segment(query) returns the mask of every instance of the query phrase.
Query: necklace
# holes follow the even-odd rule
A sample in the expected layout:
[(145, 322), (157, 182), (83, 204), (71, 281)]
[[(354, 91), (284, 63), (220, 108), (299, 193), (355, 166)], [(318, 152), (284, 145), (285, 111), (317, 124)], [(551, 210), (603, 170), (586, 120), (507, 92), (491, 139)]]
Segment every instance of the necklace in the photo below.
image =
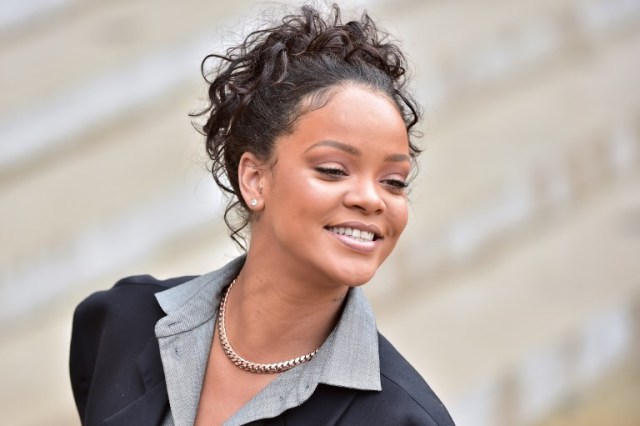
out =
[(226, 334), (225, 319), (226, 305), (228, 296), (236, 280), (234, 279), (228, 287), (220, 304), (218, 315), (218, 328), (219, 340), (226, 355), (231, 362), (238, 367), (249, 372), (262, 374), (269, 373), (280, 373), (286, 371), (303, 363), (310, 361), (318, 351), (318, 349), (305, 355), (285, 361), (274, 363), (264, 364), (252, 362), (245, 359), (238, 355), (231, 346)]

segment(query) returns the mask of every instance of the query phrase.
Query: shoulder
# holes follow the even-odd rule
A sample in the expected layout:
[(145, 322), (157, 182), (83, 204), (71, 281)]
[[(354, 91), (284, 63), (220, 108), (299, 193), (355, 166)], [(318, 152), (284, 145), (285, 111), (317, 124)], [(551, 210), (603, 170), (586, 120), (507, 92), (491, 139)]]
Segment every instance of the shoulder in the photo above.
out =
[[(182, 277), (165, 280), (159, 280), (148, 275), (129, 277), (119, 280), (111, 289), (94, 293), (85, 299), (76, 307), (73, 318), (69, 359), (69, 371), (73, 393), (81, 419), (86, 419), (89, 411), (98, 410), (115, 396), (104, 390), (116, 388), (120, 389), (118, 395), (124, 396), (137, 387), (136, 360), (150, 343), (157, 345), (153, 329), (155, 324), (164, 314), (154, 297), (156, 293), (190, 280), (193, 277)], [(91, 391), (95, 397), (90, 400)]]
[(195, 278), (191, 276), (186, 276), (162, 280), (157, 279), (149, 275), (140, 275), (122, 278), (110, 289), (93, 293), (80, 303), (75, 310), (75, 317), (89, 315), (101, 317), (122, 316), (127, 317), (132, 316), (136, 317), (147, 313), (149, 309), (155, 314), (158, 308), (154, 294)]
[(130, 298), (142, 298), (173, 287), (195, 278), (195, 276), (186, 276), (178, 277), (162, 280), (156, 278), (150, 275), (137, 275), (123, 278), (116, 282), (110, 289), (94, 293), (81, 303), (96, 301), (105, 301), (116, 300), (123, 297)]
[(113, 340), (121, 344), (128, 340), (153, 336), (155, 324), (164, 314), (155, 297), (155, 293), (162, 291), (190, 280), (193, 277), (182, 277), (165, 280), (160, 280), (148, 275), (140, 275), (121, 279), (111, 289), (95, 292), (79, 303), (74, 312), (72, 331), (72, 350), (77, 348), (74, 343), (86, 346), (86, 342), (97, 339), (104, 340)]
[(71, 347), (71, 358), (72, 364), (79, 359), (94, 358), (98, 352), (107, 348), (118, 350), (118, 348), (134, 346), (148, 338), (154, 337), (154, 325), (164, 314), (154, 296), (154, 294), (187, 281), (192, 277), (182, 277), (165, 280), (159, 280), (147, 275), (128, 277), (120, 280), (110, 289), (93, 293), (85, 299), (76, 307), (73, 317)]
[[(121, 343), (128, 339), (134, 339), (152, 336), (155, 322), (162, 317), (164, 313), (154, 297), (155, 293), (162, 291), (190, 280), (189, 276), (160, 280), (148, 275), (140, 275), (121, 279), (111, 289), (95, 292), (79, 303), (74, 312), (72, 332), (72, 353), (80, 348), (84, 349), (97, 346), (99, 342), (113, 340)], [(95, 341), (95, 346), (88, 343)]]
[(422, 377), (385, 337), (379, 334), (379, 348), (382, 391), (378, 393), (378, 398), (384, 410), (391, 415), (401, 416), (396, 420), (403, 424), (421, 424), (437, 426), (448, 426), (454, 424), (446, 408), (436, 394)]

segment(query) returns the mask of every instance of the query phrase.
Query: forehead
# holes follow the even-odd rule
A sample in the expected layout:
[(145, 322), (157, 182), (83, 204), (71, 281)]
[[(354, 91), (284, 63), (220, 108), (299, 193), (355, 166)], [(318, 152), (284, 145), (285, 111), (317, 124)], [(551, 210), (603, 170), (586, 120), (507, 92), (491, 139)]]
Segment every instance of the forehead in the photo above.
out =
[(392, 150), (399, 153), (407, 153), (409, 149), (406, 126), (396, 104), (384, 94), (371, 89), (355, 85), (348, 85), (335, 88), (331, 93), (327, 102), (321, 107), (304, 114), (299, 118), (292, 132), (279, 138), (277, 146), (291, 150), (303, 149), (310, 144), (323, 140), (337, 140), (341, 142), (371, 149), (379, 149)]

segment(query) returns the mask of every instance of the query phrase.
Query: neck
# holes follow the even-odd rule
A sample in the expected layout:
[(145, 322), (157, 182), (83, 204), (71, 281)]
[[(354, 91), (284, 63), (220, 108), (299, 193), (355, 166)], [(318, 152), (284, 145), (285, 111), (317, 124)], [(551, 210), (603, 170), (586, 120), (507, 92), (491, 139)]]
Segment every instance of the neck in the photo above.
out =
[(263, 363), (276, 362), (306, 354), (318, 348), (325, 340), (335, 325), (341, 312), (348, 287), (340, 286), (319, 285), (313, 282), (307, 277), (296, 277), (258, 261), (249, 253), (245, 263), (227, 300), (226, 317), (226, 326), (228, 339), (238, 354), (251, 361)]

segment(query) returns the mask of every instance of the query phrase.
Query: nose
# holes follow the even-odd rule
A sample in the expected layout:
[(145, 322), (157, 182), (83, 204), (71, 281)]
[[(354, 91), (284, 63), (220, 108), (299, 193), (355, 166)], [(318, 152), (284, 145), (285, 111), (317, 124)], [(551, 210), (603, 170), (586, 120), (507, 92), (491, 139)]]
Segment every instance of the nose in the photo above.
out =
[(345, 205), (351, 208), (355, 208), (360, 210), (366, 214), (371, 214), (380, 213), (384, 211), (386, 207), (384, 200), (380, 192), (382, 190), (378, 186), (377, 182), (367, 179), (360, 179), (356, 181), (353, 181), (353, 185), (345, 195), (344, 200)]

